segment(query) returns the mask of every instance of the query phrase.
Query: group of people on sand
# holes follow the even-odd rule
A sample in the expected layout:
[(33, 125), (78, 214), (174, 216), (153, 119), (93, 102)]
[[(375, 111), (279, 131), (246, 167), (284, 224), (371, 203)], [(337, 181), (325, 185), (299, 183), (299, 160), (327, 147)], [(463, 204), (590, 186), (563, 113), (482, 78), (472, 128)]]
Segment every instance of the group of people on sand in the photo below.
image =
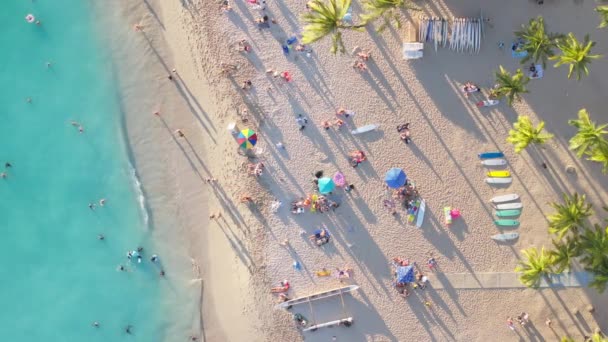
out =
[(323, 195), (316, 196), (316, 199), (311, 195), (306, 196), (308, 197), (303, 197), (298, 200), (291, 202), (291, 210), (292, 214), (301, 214), (308, 208), (312, 211), (320, 213), (326, 212), (330, 210), (334, 210), (339, 207), (339, 203), (332, 200)]
[(259, 177), (262, 175), (265, 168), (265, 166), (263, 162), (260, 162), (256, 163), (251, 163), (247, 164), (247, 173), (254, 176)]
[[(352, 66), (357, 70), (362, 71), (366, 71), (367, 69), (366, 63), (371, 57), (371, 52), (362, 50), (356, 53), (356, 58), (354, 61)], [(356, 47), (354, 51), (359, 50)]]
[(342, 119), (351, 118), (355, 115), (355, 112), (351, 110), (345, 109), (341, 107), (336, 110), (336, 114), (337, 118), (334, 120), (325, 120), (321, 122), (321, 127), (325, 129), (325, 130), (329, 130), (329, 128), (335, 125), (339, 130), (343, 125), (344, 127), (345, 121)]
[[(529, 314), (525, 312), (523, 312), (517, 316), (516, 317), (516, 322), (520, 324), (522, 328), (525, 328), (527, 324), (531, 323), (530, 322), (529, 318)], [(511, 316), (507, 317), (507, 324), (508, 328), (514, 331), (515, 329), (515, 325), (513, 320)]]
[[(418, 266), (414, 261), (413, 265), (416, 269), (414, 278), (416, 279), (412, 282), (401, 282), (396, 279), (394, 285), (398, 292), (401, 297), (406, 298), (411, 294), (410, 288), (422, 290), (426, 289), (428, 281), (428, 277), (421, 272), (418, 268)], [(392, 258), (392, 263), (395, 268), (400, 267), (407, 266), (411, 266), (409, 259), (397, 257)], [(432, 257), (430, 257), (427, 262), (427, 267), (428, 265), (430, 271), (435, 271), (437, 266), (436, 260)], [(431, 303), (426, 302), (425, 303), (428, 307)]]

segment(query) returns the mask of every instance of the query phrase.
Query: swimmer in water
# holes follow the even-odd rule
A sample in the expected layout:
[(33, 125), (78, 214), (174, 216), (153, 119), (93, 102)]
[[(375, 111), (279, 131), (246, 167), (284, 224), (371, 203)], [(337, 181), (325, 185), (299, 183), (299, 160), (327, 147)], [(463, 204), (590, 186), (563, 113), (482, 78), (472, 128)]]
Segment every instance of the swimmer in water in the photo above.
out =
[(78, 127), (79, 133), (83, 133), (84, 131), (84, 130), (83, 126), (80, 126)]
[(127, 325), (125, 328), (125, 332), (128, 334), (132, 334), (131, 329), (132, 329), (132, 325)]
[(154, 256), (153, 254), (150, 260), (152, 260), (150, 261), (154, 263), (158, 261), (158, 257), (155, 253)]
[(2, 172), (1, 174), (0, 172), (0, 178), (5, 179), (6, 179), (8, 175), (7, 174), (6, 172)]
[(71, 121), (70, 123), (71, 125), (77, 127), (81, 125), (79, 123), (75, 121)]
[(46, 66), (47, 68), (51, 68), (52, 66), (52, 62), (48, 61), (50, 62), (46, 62)]
[(121, 271), (125, 271), (126, 270), (124, 266), (123, 265), (119, 265), (118, 270)]
[(31, 97), (27, 97), (26, 100), (27, 103), (32, 103), (32, 101)]
[(9, 168), (12, 167), (11, 163), (10, 162), (6, 162), (5, 164), (5, 168)]
[(102, 199), (99, 200), (99, 204), (100, 206), (104, 206), (106, 201), (103, 197)]
[(95, 204), (93, 203), (89, 203), (88, 205), (89, 209), (94, 210), (95, 208)]
[(92, 326), (96, 328), (98, 328), (100, 326), (99, 322), (96, 321), (92, 323)]
[(161, 270), (159, 274), (160, 274), (161, 277), (164, 277), (165, 275), (165, 271), (163, 270)]
[(100, 240), (104, 240), (105, 238), (106, 237), (102, 234), (98, 234), (98, 239)]

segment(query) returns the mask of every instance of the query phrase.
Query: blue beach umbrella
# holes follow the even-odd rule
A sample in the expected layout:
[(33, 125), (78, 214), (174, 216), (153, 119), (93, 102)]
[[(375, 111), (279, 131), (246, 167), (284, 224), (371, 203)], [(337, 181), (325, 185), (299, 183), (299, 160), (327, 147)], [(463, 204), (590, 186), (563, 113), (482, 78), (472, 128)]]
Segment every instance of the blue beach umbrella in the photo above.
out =
[(330, 178), (326, 177), (322, 178), (320, 178), (318, 182), (319, 192), (322, 194), (326, 194), (331, 192), (335, 189), (335, 185), (334, 181)]
[(405, 185), (407, 178), (406, 174), (405, 173), (402, 169), (398, 168), (392, 168), (386, 173), (385, 177), (385, 181), (387, 185), (391, 188), (398, 188)]
[(402, 283), (409, 283), (414, 282), (414, 270), (413, 266), (402, 266), (398, 267), (396, 272), (397, 276), (397, 282)]

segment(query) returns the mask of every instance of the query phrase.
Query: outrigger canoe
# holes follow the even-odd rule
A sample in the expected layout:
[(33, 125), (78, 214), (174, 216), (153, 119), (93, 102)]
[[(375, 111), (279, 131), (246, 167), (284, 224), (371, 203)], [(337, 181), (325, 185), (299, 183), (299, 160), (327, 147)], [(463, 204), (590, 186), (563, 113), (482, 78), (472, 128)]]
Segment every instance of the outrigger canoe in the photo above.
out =
[(316, 293), (308, 296), (299, 297), (294, 299), (283, 302), (275, 306), (277, 308), (281, 308), (288, 309), (294, 305), (306, 303), (317, 300), (339, 295), (357, 290), (360, 287), (357, 285), (350, 285), (330, 290)]

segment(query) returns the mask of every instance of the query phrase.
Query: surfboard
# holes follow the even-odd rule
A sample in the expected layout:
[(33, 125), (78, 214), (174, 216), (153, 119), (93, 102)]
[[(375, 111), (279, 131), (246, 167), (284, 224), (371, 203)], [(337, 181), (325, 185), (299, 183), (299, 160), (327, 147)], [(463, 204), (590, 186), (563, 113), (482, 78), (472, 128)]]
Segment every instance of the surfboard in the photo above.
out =
[(415, 218), (417, 212), (419, 208), (421, 202), (419, 199), (415, 201), (413, 205), (408, 211), (408, 216), (407, 220), (408, 224), (413, 222)]
[(516, 194), (504, 194), (506, 195), (501, 195), (493, 197), (490, 201), (496, 203), (512, 201), (516, 200), (520, 197)]
[(494, 177), (505, 178), (510, 176), (510, 172), (505, 170), (500, 170), (502, 171), (491, 171), (487, 172), (487, 176), (490, 177)]
[(490, 184), (504, 184), (511, 183), (512, 179), (512, 178), (508, 177), (510, 178), (486, 178), (486, 182)]
[(374, 130), (380, 126), (376, 124), (370, 124), (368, 125), (363, 126), (351, 131), (351, 133), (355, 135), (367, 132)]
[(523, 207), (523, 204), (519, 202), (515, 202), (517, 203), (508, 203), (496, 204), (494, 205), (495, 209), (500, 210), (501, 210), (519, 209)]
[(496, 211), (496, 216), (499, 217), (503, 217), (518, 216), (521, 214), (521, 210), (519, 209), (513, 209), (509, 210), (500, 210)]
[(444, 207), (444, 216), (445, 224), (449, 226), (452, 222), (451, 209), (451, 207)]
[(485, 152), (483, 153), (479, 153), (478, 156), (481, 159), (501, 158), (505, 156), (504, 155), (502, 152)]
[(330, 290), (316, 293), (306, 296), (300, 297), (283, 302), (275, 306), (277, 308), (284, 308), (286, 309), (294, 305), (301, 304), (334, 296), (339, 295), (357, 290), (360, 287), (357, 285), (350, 285)]
[(418, 214), (417, 218), (416, 225), (418, 228), (421, 228), (424, 218), (425, 210), (425, 200), (422, 200), (420, 204), (420, 206), (418, 210)]
[(500, 166), (508, 164), (506, 163), (508, 162), (504, 159), (489, 159), (481, 161), (481, 164), (487, 166)]
[(517, 226), (521, 223), (519, 221), (515, 220), (504, 219), (500, 219), (494, 221), (496, 225), (501, 226), (508, 226), (510, 227)]
[(491, 236), (492, 239), (498, 241), (507, 241), (516, 239), (520, 236), (519, 235), (518, 233), (506, 233), (502, 234), (498, 234)]

